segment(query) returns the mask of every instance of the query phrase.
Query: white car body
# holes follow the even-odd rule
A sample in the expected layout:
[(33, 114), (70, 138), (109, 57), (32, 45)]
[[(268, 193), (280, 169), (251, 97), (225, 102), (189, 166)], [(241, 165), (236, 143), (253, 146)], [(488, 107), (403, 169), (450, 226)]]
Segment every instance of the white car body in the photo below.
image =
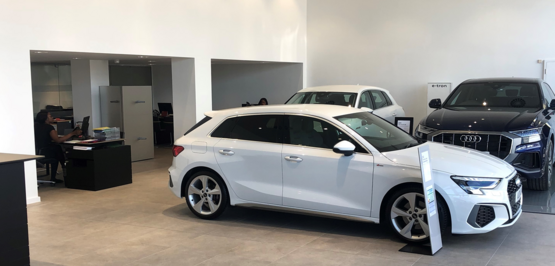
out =
[[(404, 109), (399, 105), (397, 103), (388, 90), (383, 88), (373, 86), (353, 85), (331, 85), (329, 86), (325, 86), (309, 87), (301, 90), (296, 93), (313, 92), (339, 92), (354, 93), (357, 95), (354, 107), (357, 108), (361, 108), (366, 107), (372, 110), (372, 113), (378, 116), (383, 118), (392, 123), (394, 123), (395, 117), (404, 117), (405, 113)], [(378, 108), (374, 106), (364, 106), (362, 99), (363, 99), (362, 95), (366, 92), (370, 93), (370, 92), (374, 91), (380, 91), (386, 94), (389, 99), (390, 99), (391, 103), (384, 107)]]
[[(169, 169), (171, 184), (170, 188), (177, 197), (185, 197), (182, 185), (187, 174), (198, 169), (210, 169), (223, 179), (229, 192), (229, 204), (239, 206), (262, 207), (321, 214), (340, 218), (379, 223), (386, 194), (402, 184), (422, 184), (417, 147), (381, 153), (366, 140), (349, 127), (334, 118), (341, 115), (362, 112), (357, 109), (325, 105), (271, 105), (260, 107), (239, 108), (205, 113), (211, 119), (176, 141), (175, 145), (184, 147), (183, 151), (173, 159), (173, 164)], [(517, 174), (512, 166), (496, 157), (460, 147), (435, 143), (426, 143), (430, 146), (431, 162), (436, 189), (446, 201), (451, 215), (452, 233), (461, 234), (485, 233), (500, 227), (510, 226), (520, 217), (521, 209), (512, 214), (507, 188), (508, 182)], [(367, 149), (368, 153), (356, 153), (348, 157), (326, 149), (296, 145), (210, 137), (211, 132), (227, 118), (262, 114), (311, 116), (328, 122), (350, 136)], [(492, 190), (483, 190), (484, 195), (472, 195), (465, 192), (451, 179), (452, 175), (476, 177), (488, 177), (501, 178), (499, 185)], [(474, 207), (478, 204), (492, 206), (495, 211), (495, 219), (486, 226), (477, 228), (467, 221)], [(292, 162), (283, 158), (297, 156), (302, 158), (302, 162)], [(228, 150), (234, 152), (234, 156), (227, 156), (221, 153)]]

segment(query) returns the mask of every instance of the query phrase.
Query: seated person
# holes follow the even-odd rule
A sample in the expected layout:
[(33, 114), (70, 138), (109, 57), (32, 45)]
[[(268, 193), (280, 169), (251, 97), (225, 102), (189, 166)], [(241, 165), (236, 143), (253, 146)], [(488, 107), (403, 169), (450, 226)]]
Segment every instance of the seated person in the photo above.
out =
[(268, 105), (268, 102), (266, 98), (261, 98), (259, 101), (258, 105)]
[[(64, 153), (61, 147), (58, 143), (61, 143), (71, 138), (71, 137), (81, 135), (82, 131), (79, 129), (74, 130), (73, 132), (62, 137), (58, 137), (57, 132), (51, 124), (55, 121), (54, 120), (49, 112), (45, 111), (40, 111), (37, 115), (35, 122), (35, 146), (37, 155), (43, 155), (47, 158), (52, 158), (57, 160), (61, 165), (65, 175), (65, 158)], [(56, 179), (56, 174), (58, 166), (58, 163), (51, 163), (51, 180), (57, 183), (63, 182), (62, 180)]]

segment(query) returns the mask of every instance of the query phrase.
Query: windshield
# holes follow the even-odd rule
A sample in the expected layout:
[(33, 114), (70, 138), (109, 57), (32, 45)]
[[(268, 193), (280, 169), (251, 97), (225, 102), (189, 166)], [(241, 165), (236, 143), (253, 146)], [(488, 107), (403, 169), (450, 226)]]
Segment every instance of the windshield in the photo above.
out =
[(446, 101), (444, 107), (454, 109), (472, 109), (478, 107), (487, 108), (494, 107), (524, 108), (529, 109), (536, 109), (541, 108), (541, 98), (539, 89), (537, 85), (532, 83), (510, 83), (488, 82), (490, 83), (461, 84), (450, 96)]
[(362, 112), (335, 117), (338, 120), (349, 127), (366, 140), (379, 151), (383, 153), (384, 152), (399, 150), (419, 145), (415, 139), (404, 131), (396, 127), (390, 123), (378, 117), (367, 112)]
[(347, 106), (351, 107), (355, 105), (357, 93), (331, 92), (299, 92), (294, 95), (286, 104), (327, 104), (334, 105)]

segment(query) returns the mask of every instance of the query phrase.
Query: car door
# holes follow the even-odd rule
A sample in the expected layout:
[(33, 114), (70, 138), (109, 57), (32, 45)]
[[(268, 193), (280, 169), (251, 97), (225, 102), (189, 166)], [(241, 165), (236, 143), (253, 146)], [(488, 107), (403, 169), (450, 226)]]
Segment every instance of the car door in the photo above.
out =
[(372, 90), (371, 89), (370, 94), (372, 97), (373, 103), (375, 108), (373, 114), (374, 114), (383, 118), (391, 123), (394, 123), (395, 112), (395, 108), (392, 104), (388, 103), (387, 99), (384, 95), (382, 91), (376, 90)]
[[(284, 144), (282, 153), (283, 175), (283, 206), (349, 215), (364, 216), (370, 216), (373, 166), (373, 156), (364, 149), (348, 135), (328, 122), (311, 116), (290, 115), (284, 120), (285, 126)], [(357, 148), (352, 156), (346, 156), (333, 152), (333, 146), (341, 140), (351, 141)]]
[(252, 202), (282, 205), (282, 135), (280, 129), (283, 117), (282, 115), (249, 115), (230, 118), (225, 121), (212, 133), (212, 137), (221, 137), (213, 148), (217, 162), (236, 195), (241, 199)]

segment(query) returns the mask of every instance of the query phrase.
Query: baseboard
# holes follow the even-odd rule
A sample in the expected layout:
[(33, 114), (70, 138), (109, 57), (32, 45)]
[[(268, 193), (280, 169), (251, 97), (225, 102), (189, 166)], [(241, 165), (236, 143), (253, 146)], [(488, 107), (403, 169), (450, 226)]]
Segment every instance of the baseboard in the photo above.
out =
[(40, 202), (41, 200), (41, 199), (38, 195), (37, 197), (27, 198), (27, 205)]

